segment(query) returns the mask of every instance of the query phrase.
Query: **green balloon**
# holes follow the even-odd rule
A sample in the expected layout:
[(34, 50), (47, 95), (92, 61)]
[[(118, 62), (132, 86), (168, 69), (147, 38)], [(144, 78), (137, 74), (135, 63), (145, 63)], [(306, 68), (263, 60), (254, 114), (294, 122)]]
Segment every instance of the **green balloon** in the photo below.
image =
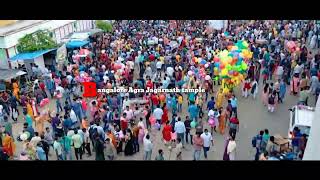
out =
[(227, 70), (232, 70), (232, 66), (229, 64), (226, 65)]
[(241, 67), (242, 70), (247, 70), (248, 67), (246, 63), (242, 62)]

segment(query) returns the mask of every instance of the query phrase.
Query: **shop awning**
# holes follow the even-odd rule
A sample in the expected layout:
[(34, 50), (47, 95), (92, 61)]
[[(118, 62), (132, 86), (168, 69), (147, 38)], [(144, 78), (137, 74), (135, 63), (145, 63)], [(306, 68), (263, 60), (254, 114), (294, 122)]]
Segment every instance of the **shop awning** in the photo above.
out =
[(66, 44), (66, 47), (70, 49), (78, 48), (86, 45), (89, 44), (89, 41), (80, 41), (76, 40), (78, 41), (71, 41)]
[(29, 60), (34, 59), (42, 55), (52, 51), (56, 49), (49, 49), (47, 50), (41, 50), (33, 52), (27, 53), (22, 53), (18, 54), (15, 56), (11, 58), (10, 57), (10, 61), (25, 60)]
[(26, 72), (16, 69), (1, 69), (0, 67), (0, 80), (8, 80), (13, 79), (19, 76), (26, 74)]

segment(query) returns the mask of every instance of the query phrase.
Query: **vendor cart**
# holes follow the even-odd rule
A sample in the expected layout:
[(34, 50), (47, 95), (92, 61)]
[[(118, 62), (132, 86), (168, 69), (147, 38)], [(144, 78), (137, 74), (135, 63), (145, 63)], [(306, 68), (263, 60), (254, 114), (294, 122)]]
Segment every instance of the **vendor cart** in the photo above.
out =
[(281, 135), (277, 134), (275, 135), (274, 136), (274, 143), (280, 148), (278, 148), (280, 153), (287, 151), (289, 148), (290, 150), (290, 143), (289, 139), (285, 138), (284, 139)]

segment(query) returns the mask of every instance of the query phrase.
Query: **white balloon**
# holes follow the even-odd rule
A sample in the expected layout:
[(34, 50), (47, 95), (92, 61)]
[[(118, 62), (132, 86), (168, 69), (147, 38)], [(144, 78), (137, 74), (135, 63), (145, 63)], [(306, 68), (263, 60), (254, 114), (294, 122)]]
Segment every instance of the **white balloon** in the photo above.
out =
[(208, 75), (206, 75), (205, 78), (205, 80), (210, 80), (211, 77)]
[(205, 68), (208, 68), (210, 66), (207, 64), (205, 64)]

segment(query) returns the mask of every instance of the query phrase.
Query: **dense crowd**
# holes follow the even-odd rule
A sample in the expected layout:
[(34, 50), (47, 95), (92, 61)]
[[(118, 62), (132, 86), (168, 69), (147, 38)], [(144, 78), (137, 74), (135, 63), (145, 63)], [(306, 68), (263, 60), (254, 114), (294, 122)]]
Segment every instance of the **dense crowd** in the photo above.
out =
[[(192, 143), (194, 160), (200, 160), (202, 150), (207, 160), (207, 153), (214, 144), (213, 131), (226, 136), (223, 160), (236, 160), (236, 135), (239, 130), (238, 101), (232, 89), (226, 93), (220, 88), (221, 80), (214, 70), (215, 64), (213, 60), (215, 53), (224, 49), (239, 40), (247, 40), (254, 57), (248, 65), (246, 76), (241, 85), (243, 98), (250, 96), (256, 99), (261, 76), (263, 85), (262, 94), (262, 103), (267, 106), (269, 112), (274, 112), (285, 100), (288, 87), (292, 95), (299, 95), (299, 104), (310, 105), (309, 97), (320, 95), (319, 77), (320, 54), (312, 52), (320, 46), (319, 26), (310, 21), (252, 21), (248, 22), (230, 21), (225, 30), (214, 30), (209, 27), (207, 21), (133, 21), (114, 21), (112, 33), (104, 33), (90, 37), (90, 44), (84, 48), (69, 50), (67, 62), (61, 66), (56, 66), (45, 69), (32, 65), (32, 85), (22, 89), (19, 81), (12, 80), (12, 90), (0, 93), (0, 122), (2, 127), (0, 145), (1, 159), (38, 160), (48, 160), (51, 151), (58, 160), (82, 159), (85, 154), (89, 156), (94, 155), (96, 160), (114, 160), (119, 155), (131, 156), (141, 150), (140, 146), (143, 145), (143, 160), (151, 160), (152, 154), (157, 153), (155, 160), (165, 160), (162, 149), (154, 149), (153, 140), (155, 131), (161, 131), (163, 142), (173, 151), (176, 160), (181, 160), (185, 143)], [(96, 82), (98, 88), (159, 88), (168, 89), (173, 88), (206, 89), (205, 93), (99, 93), (96, 98), (82, 97), (83, 89), (81, 82)], [(274, 137), (269, 135), (268, 129), (259, 133), (254, 144), (257, 150), (255, 159), (264, 160), (275, 153), (273, 146)], [(306, 142), (306, 136), (302, 134), (296, 136), (292, 143), (295, 153), (303, 154)], [(19, 134), (12, 134), (12, 123), (16, 123), (21, 114), (24, 119), (23, 131)], [(202, 77), (199, 72), (201, 65), (197, 57), (209, 62), (204, 73), (213, 78), (207, 79)], [(20, 153), (15, 150), (15, 143), (24, 144)], [(296, 46), (293, 52), (288, 45), (289, 40)], [(51, 102), (55, 102), (55, 108), (48, 108)], [(209, 124), (209, 128), (205, 128), (204, 124)]]

